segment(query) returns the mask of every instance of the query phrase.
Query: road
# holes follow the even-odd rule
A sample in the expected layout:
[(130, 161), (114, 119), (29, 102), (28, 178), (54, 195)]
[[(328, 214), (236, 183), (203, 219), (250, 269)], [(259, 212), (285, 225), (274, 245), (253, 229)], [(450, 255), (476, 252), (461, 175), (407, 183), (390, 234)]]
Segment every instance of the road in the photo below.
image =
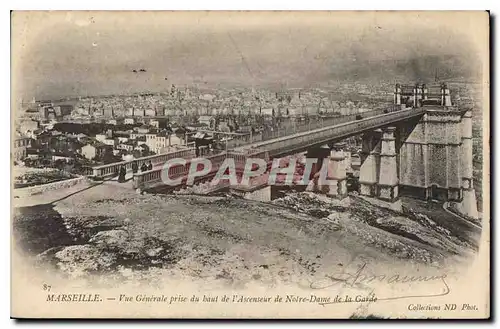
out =
[(443, 203), (439, 202), (428, 202), (408, 197), (400, 197), (404, 205), (414, 210), (427, 216), (439, 225), (449, 230), (454, 235), (476, 247), (478, 246), (478, 242), (481, 232), (481, 228), (474, 224), (464, 219), (458, 218), (458, 216), (448, 212), (443, 207)]

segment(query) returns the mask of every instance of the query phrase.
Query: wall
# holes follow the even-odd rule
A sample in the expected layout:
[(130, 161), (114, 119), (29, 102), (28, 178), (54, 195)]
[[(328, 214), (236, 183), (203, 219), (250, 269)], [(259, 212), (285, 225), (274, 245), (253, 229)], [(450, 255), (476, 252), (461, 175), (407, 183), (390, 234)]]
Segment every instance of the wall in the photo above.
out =
[(83, 183), (87, 181), (87, 177), (82, 176), (76, 178), (64, 180), (47, 184), (40, 185), (23, 188), (17, 189), (13, 189), (13, 196), (28, 196), (36, 194), (45, 193), (43, 192), (54, 190), (66, 188), (79, 184)]

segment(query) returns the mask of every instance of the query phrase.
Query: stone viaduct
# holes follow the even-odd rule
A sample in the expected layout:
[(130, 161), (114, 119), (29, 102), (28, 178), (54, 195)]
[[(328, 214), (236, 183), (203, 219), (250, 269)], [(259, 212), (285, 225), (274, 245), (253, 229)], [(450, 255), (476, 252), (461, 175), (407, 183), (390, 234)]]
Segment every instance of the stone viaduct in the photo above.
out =
[[(472, 126), (472, 108), (459, 108), (452, 103), (450, 91), (446, 84), (428, 86), (420, 84), (414, 85), (397, 85), (394, 90), (394, 102), (385, 110), (378, 110), (356, 115), (333, 118), (326, 124), (311, 130), (295, 132), (291, 131), (288, 135), (239, 146), (218, 154), (204, 155), (213, 162), (211, 171), (189, 183), (186, 178), (190, 162), (196, 159), (194, 150), (187, 149), (172, 153), (153, 156), (135, 161), (153, 161), (154, 169), (133, 175), (134, 188), (141, 190), (181, 189), (193, 184), (203, 193), (226, 189), (248, 198), (264, 201), (270, 200), (271, 194), (268, 179), (272, 161), (304, 152), (307, 158), (314, 158), (317, 162), (307, 189), (313, 191), (321, 191), (335, 198), (341, 199), (347, 196), (346, 169), (348, 155), (342, 142), (347, 137), (362, 135), (361, 165), (359, 175), (359, 193), (365, 197), (376, 198), (389, 203), (397, 202), (400, 196), (407, 195), (427, 200), (453, 201), (458, 203), (461, 213), (477, 219), (478, 215), (473, 179)], [(251, 178), (249, 185), (232, 184), (227, 179), (215, 185), (211, 183), (216, 172), (227, 158), (234, 159), (239, 175), (244, 169), (246, 158), (262, 158), (269, 164), (266, 172), (260, 176)], [(178, 186), (168, 187), (162, 182), (163, 165), (167, 160), (181, 156), (186, 161), (185, 165), (171, 167), (168, 172), (170, 178), (181, 178)], [(124, 165), (130, 170), (132, 161), (93, 167), (93, 176), (105, 177), (113, 174), (119, 166)], [(334, 183), (324, 187), (317, 181), (318, 173), (324, 165), (327, 169), (328, 179)], [(279, 170), (287, 171), (285, 166)]]

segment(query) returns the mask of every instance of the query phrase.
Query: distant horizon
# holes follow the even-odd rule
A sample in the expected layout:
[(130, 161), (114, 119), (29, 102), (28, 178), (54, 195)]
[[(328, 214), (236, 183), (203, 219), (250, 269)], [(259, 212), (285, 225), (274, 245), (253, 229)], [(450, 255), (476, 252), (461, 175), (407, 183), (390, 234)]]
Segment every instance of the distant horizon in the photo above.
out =
[[(329, 85), (308, 87), (292, 87), (280, 89), (278, 88), (241, 86), (227, 87), (195, 87), (192, 85), (174, 85), (182, 90), (185, 88), (197, 89), (202, 92), (212, 92), (222, 90), (226, 91), (229, 90), (251, 90), (252, 88), (256, 91), (265, 91), (273, 93), (275, 92), (295, 90), (308, 91), (315, 91), (333, 88), (335, 87)], [(139, 91), (128, 93), (101, 94), (89, 95), (68, 95), (52, 98), (35, 98), (35, 102), (65, 101), (76, 100), (79, 98), (102, 98), (121, 97), (142, 96), (146, 94), (160, 95), (170, 93), (169, 88), (162, 91)], [(431, 81), (423, 82), (429, 85), (442, 83), (455, 84), (472, 84), (476, 85), (482, 83), (476, 80), (476, 81), (465, 79), (460, 81), (457, 79), (451, 79), (447, 80), (441, 80), (438, 82)], [(27, 104), (32, 103), (33, 98), (28, 99), (22, 98), (22, 103)], [(398, 81), (395, 83), (406, 84), (413, 84), (415, 81)], [(351, 82), (346, 82), (347, 84), (364, 83), (357, 81), (349, 81)], [(385, 81), (384, 84), (388, 84), (393, 82)], [(326, 91), (330, 93), (334, 91)]]
[(172, 84), (180, 86), (200, 85), (200, 89), (237, 88), (273, 89), (286, 88), (327, 88), (332, 84), (357, 81), (378, 82), (399, 80), (432, 79), (437, 68), (444, 78), (477, 80), (482, 72), (474, 39), (468, 33), (466, 21), (461, 21), (462, 15), (453, 11), (445, 22), (433, 18), (432, 12), (423, 17), (415, 13), (358, 13), (354, 15), (326, 12), (239, 13), (233, 12), (14, 12), (12, 18), (12, 38), (14, 95), (18, 98), (43, 100), (159, 92), (167, 91)]

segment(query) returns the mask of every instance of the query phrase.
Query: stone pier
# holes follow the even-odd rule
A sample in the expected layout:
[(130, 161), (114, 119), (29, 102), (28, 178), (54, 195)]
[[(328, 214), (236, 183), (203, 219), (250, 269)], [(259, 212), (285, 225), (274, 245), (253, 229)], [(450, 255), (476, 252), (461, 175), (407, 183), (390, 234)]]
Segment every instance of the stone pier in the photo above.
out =
[(323, 190), (325, 187), (328, 195), (338, 199), (344, 199), (347, 195), (346, 167), (346, 156), (344, 151), (345, 143), (334, 144), (330, 154), (328, 161), (327, 178), (329, 185), (327, 186), (319, 186), (319, 190)]
[(399, 184), (396, 155), (397, 157), (396, 148), (395, 127), (390, 127), (383, 129), (381, 141), (380, 166), (377, 197), (386, 201), (393, 202), (397, 201), (399, 196)]
[(310, 179), (307, 186), (306, 190), (311, 192), (321, 190), (318, 186), (318, 180), (322, 166), (323, 166), (323, 162), (328, 161), (328, 157), (330, 153), (330, 149), (328, 145), (325, 145), (321, 147), (312, 148), (307, 151), (306, 158), (312, 159), (316, 159), (316, 163), (313, 166), (309, 177)]
[(462, 201), (460, 204), (460, 208), (461, 212), (470, 217), (476, 219), (478, 218), (477, 201), (473, 181), (473, 156), (472, 125), (472, 114), (470, 110), (465, 112), (462, 118), (462, 135), (461, 139), (462, 143), (461, 149), (462, 185)]
[(399, 174), (401, 193), (426, 199), (433, 199), (443, 201), (453, 201), (457, 202), (462, 200), (462, 148), (462, 112), (454, 108), (438, 106), (429, 106), (427, 111), (417, 124), (400, 125), (401, 137)]
[(376, 195), (378, 181), (380, 160), (380, 138), (381, 130), (375, 130), (377, 131), (368, 132), (364, 134), (362, 143), (361, 164), (359, 181), (360, 185), (360, 194), (366, 196), (372, 197)]

